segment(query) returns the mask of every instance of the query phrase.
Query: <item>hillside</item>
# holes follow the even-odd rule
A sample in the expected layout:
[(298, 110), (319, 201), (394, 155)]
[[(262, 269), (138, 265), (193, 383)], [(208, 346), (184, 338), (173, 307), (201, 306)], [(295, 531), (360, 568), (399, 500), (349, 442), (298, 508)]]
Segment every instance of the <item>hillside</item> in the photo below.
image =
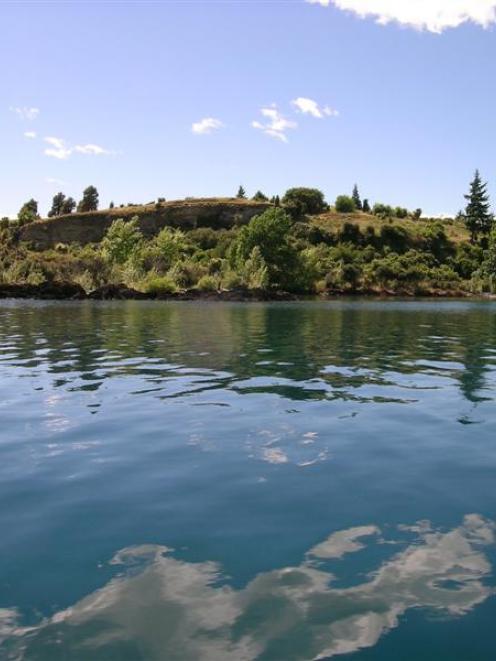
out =
[(343, 213), (327, 210), (323, 213), (303, 213), (300, 206), (275, 206), (271, 203), (232, 198), (208, 198), (134, 205), (38, 220), (21, 226), (2, 230), (0, 246), (0, 296), (16, 295), (56, 297), (58, 291), (61, 297), (94, 297), (119, 295), (156, 297), (212, 295), (240, 292), (242, 298), (279, 297), (281, 293), (310, 294), (466, 295), (471, 292), (492, 291), (495, 248), (486, 235), (472, 243), (464, 225), (457, 220), (418, 219), (411, 213), (405, 218), (385, 218), (361, 212)]
[(29, 242), (35, 249), (42, 250), (53, 247), (60, 243), (84, 245), (101, 241), (114, 220), (121, 218), (128, 221), (137, 215), (141, 232), (148, 238), (155, 236), (165, 227), (189, 230), (201, 227), (209, 227), (213, 229), (225, 229), (238, 225), (246, 224), (252, 217), (265, 211), (270, 205), (266, 203), (233, 198), (213, 198), (199, 199), (183, 200), (118, 207), (110, 209), (63, 215), (53, 218), (39, 220), (21, 227), (19, 231), (19, 240)]

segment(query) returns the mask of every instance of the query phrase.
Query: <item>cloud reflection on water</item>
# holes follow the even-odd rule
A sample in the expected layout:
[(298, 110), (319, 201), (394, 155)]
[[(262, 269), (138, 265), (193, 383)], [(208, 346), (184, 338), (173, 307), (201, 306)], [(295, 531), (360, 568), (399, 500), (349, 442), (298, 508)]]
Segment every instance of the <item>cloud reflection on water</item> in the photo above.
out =
[(127, 548), (117, 553), (110, 564), (123, 567), (123, 571), (102, 588), (33, 627), (21, 627), (16, 609), (0, 609), (0, 647), (11, 660), (55, 661), (59, 659), (106, 659), (160, 661), (203, 661), (304, 660), (328, 658), (374, 646), (383, 634), (399, 625), (399, 617), (412, 608), (430, 609), (458, 616), (465, 614), (493, 594), (494, 590), (483, 582), (491, 573), (491, 566), (483, 550), (495, 542), (495, 524), (473, 513), (465, 517), (461, 525), (446, 532), (434, 530), (426, 520), (414, 526), (399, 526), (405, 548), (384, 562), (365, 582), (342, 588), (335, 587), (336, 578), (327, 568), (328, 561), (365, 548), (364, 538), (371, 538), (371, 543), (381, 543), (379, 527), (371, 525), (335, 532), (326, 540), (310, 549), (301, 565), (261, 573), (240, 590), (229, 586), (220, 566), (213, 562), (190, 563), (175, 558), (166, 546), (147, 545)]

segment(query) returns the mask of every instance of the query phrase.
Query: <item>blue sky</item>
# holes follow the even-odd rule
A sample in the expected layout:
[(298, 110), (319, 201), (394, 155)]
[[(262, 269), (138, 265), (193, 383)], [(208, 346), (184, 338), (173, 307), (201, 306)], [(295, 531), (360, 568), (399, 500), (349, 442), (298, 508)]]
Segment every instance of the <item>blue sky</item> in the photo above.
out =
[(17, 2), (0, 2), (1, 41), (0, 130), (0, 215), (15, 216), (23, 201), (34, 196), (45, 215), (53, 195), (60, 190), (79, 199), (83, 188), (92, 183), (99, 189), (102, 205), (150, 201), (160, 196), (173, 199), (189, 196), (231, 196), (242, 182), (249, 195), (260, 189), (271, 196), (297, 184), (321, 187), (329, 201), (358, 183), (363, 196), (371, 200), (422, 208), (432, 215), (457, 212), (474, 170), (478, 166), (496, 196), (495, 85), (496, 49), (495, 0), (319, 0), (192, 2)]

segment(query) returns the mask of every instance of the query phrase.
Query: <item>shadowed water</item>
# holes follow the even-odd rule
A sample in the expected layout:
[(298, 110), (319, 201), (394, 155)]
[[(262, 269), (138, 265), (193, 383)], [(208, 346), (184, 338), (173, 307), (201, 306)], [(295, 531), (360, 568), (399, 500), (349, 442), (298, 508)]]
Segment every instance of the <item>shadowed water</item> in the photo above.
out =
[(36, 661), (302, 660), (337, 657), (381, 661), (489, 661), (496, 656), (494, 579), (496, 502), (496, 304), (486, 302), (343, 301), (326, 303), (264, 304), (0, 302), (0, 658)]

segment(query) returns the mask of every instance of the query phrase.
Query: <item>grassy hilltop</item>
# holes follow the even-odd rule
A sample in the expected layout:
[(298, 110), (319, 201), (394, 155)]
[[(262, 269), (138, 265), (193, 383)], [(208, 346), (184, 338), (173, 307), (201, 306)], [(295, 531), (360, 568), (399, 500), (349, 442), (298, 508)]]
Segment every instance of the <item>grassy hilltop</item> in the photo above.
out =
[(277, 291), (298, 294), (333, 294), (460, 295), (492, 290), (496, 249), (495, 236), (483, 234), (475, 239), (463, 218), (439, 220), (421, 218), (421, 212), (379, 205), (359, 211), (353, 199), (341, 196), (332, 209), (325, 203), (322, 193), (313, 189), (291, 189), (282, 200), (274, 197), (270, 202), (259, 193), (253, 201), (240, 198), (191, 199), (173, 202), (162, 200), (144, 205), (130, 205), (102, 210), (80, 210), (75, 213), (59, 213), (48, 219), (31, 218), (31, 222), (15, 224), (4, 222), (0, 231), (0, 291), (13, 292), (12, 286), (38, 288), (69, 282), (89, 293), (110, 287), (125, 287), (149, 296), (167, 296), (190, 292), (263, 292), (268, 296)]

